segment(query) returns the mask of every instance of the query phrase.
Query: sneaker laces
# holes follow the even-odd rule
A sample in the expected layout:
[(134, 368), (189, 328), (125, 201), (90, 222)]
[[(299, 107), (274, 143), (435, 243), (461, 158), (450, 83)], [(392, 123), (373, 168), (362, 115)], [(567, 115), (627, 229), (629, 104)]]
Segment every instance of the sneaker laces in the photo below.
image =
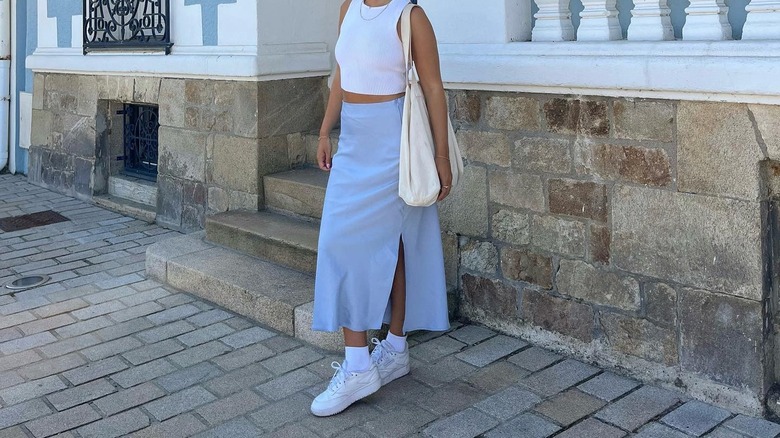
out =
[(335, 370), (336, 370), (328, 386), (328, 390), (334, 392), (346, 381), (347, 375), (347, 371), (343, 364), (333, 361), (330, 366)]
[(371, 355), (372, 360), (377, 364), (382, 363), (390, 354), (388, 350), (393, 347), (388, 345), (386, 340), (381, 341), (376, 338), (372, 338), (371, 343), (375, 345), (375, 347), (372, 352)]

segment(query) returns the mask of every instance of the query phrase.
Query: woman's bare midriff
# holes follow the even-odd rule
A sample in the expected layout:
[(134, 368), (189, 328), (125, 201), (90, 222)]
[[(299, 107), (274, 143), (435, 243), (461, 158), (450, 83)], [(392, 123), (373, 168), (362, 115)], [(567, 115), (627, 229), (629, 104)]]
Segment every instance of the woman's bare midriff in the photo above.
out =
[(342, 90), (342, 95), (343, 101), (348, 103), (359, 104), (365, 104), (385, 102), (394, 100), (404, 96), (406, 93), (401, 93), (390, 95), (368, 95), (348, 92)]

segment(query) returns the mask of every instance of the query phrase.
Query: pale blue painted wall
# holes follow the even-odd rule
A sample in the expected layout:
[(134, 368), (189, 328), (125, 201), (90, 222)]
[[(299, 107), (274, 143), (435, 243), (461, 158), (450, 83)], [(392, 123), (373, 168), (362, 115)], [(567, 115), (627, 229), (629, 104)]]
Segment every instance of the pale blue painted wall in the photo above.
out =
[[(25, 7), (16, 7), (17, 33), (13, 36), (16, 40), (16, 51), (12, 54), (17, 60), (15, 75), (17, 79), (16, 89), (12, 91), (14, 97), (19, 103), (19, 95), (21, 91), (33, 92), (33, 75), (31, 70), (25, 67), (26, 56), (32, 54), (37, 46), (38, 33), (37, 18), (37, 2), (33, 0), (16, 3)], [(27, 174), (28, 168), (28, 151), (19, 147), (18, 138), (16, 144), (12, 145), (15, 149), (16, 159), (16, 172)], [(19, 130), (19, 109), (17, 105), (17, 113), (11, 115), (11, 123), (15, 124), (17, 134)]]
[(202, 18), (202, 33), (203, 37), (202, 44), (205, 46), (213, 46), (218, 45), (218, 6), (221, 4), (226, 4), (237, 3), (237, 0), (185, 0), (185, 6), (200, 5)]

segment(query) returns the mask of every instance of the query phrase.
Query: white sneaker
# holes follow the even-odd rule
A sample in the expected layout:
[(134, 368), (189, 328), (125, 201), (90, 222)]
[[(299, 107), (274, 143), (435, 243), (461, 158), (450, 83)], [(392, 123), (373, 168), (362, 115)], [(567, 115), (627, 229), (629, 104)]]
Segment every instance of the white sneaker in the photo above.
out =
[(381, 380), (381, 384), (384, 385), (409, 373), (410, 369), (409, 349), (406, 345), (404, 351), (396, 351), (388, 341), (384, 340), (380, 342), (377, 338), (373, 338), (371, 341), (375, 346), (371, 354), (372, 361), (377, 367)]
[(362, 372), (351, 372), (346, 370), (346, 360), (341, 364), (334, 361), (331, 365), (336, 371), (327, 389), (317, 396), (312, 402), (311, 411), (315, 416), (330, 416), (341, 412), (355, 402), (374, 393), (381, 388), (381, 379), (376, 366), (372, 364), (369, 370)]

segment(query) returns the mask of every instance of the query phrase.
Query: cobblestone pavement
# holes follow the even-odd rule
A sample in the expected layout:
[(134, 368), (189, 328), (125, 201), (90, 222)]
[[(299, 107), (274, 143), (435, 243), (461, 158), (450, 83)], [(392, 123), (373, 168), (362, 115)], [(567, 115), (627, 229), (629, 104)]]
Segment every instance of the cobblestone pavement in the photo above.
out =
[(458, 437), (540, 437), (581, 438), (706, 436), (716, 438), (777, 437), (780, 425), (731, 412), (687, 398), (678, 393), (646, 385), (477, 326), (456, 326), (448, 333), (423, 333), (412, 337), (413, 372), (339, 415), (327, 419), (314, 418), (308, 411), (312, 397), (324, 388), (332, 374), (331, 361), (340, 359), (184, 293), (144, 278), (144, 251), (149, 244), (179, 234), (28, 184), (23, 176), (0, 175), (0, 218), (50, 209), (65, 215), (70, 221), (16, 232), (0, 233), (0, 284), (26, 273), (49, 274), (52, 280), (44, 286), (13, 294), (0, 291), (0, 438), (57, 436), (70, 437), (158, 436), (241, 437), (398, 437), (409, 436)]

